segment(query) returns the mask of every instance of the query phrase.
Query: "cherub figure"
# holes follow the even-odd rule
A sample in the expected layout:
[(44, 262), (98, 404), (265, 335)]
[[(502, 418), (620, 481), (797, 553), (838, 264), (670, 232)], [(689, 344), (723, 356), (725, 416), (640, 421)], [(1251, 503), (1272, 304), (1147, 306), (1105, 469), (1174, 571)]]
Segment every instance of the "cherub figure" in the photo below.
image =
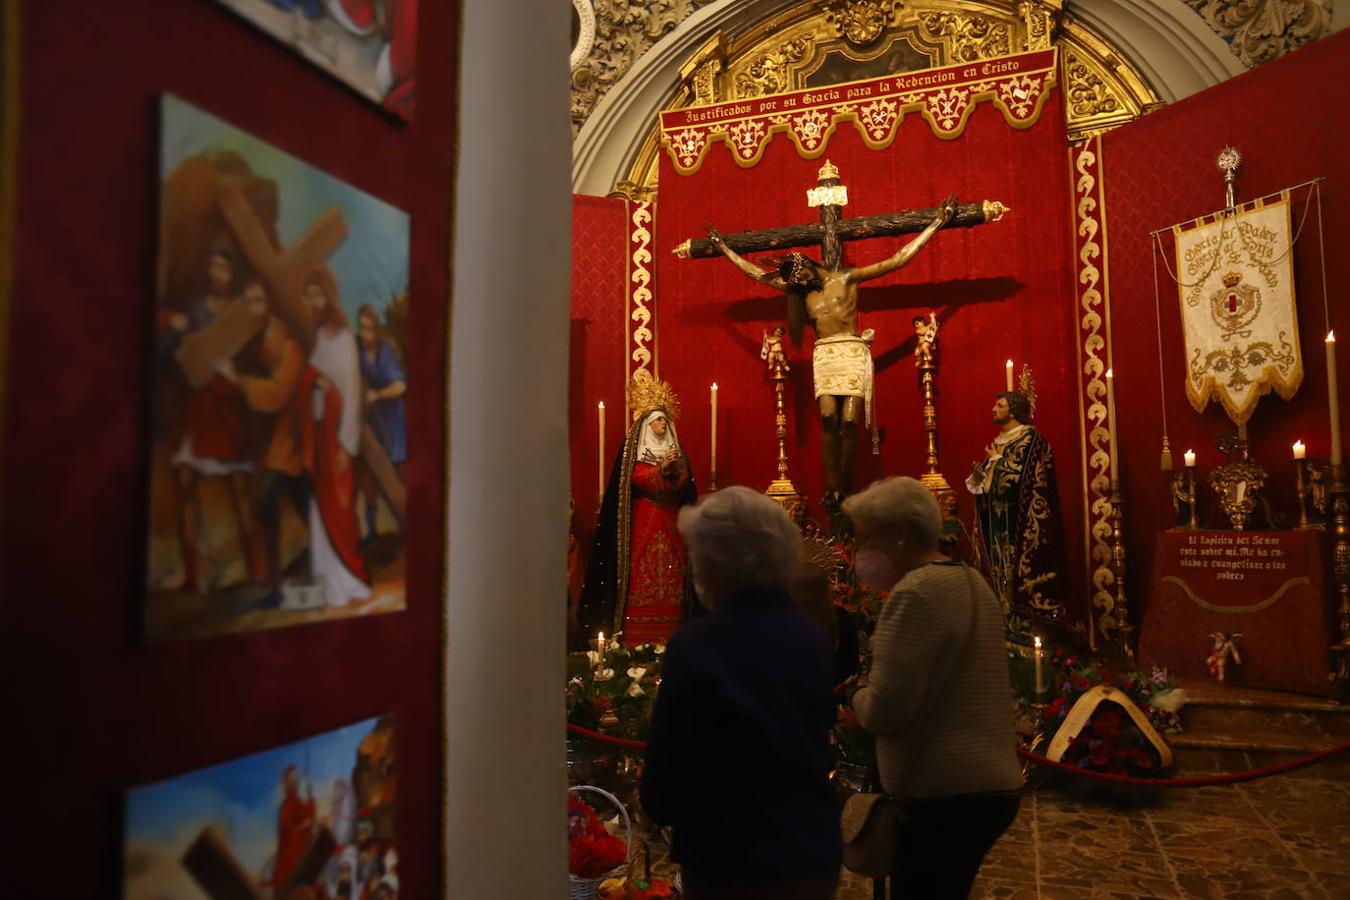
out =
[(921, 368), (931, 366), (934, 360), (938, 330), (938, 325), (935, 312), (930, 312), (927, 319), (920, 315), (916, 315), (912, 321), (916, 333), (917, 343), (915, 350), (915, 361), (916, 367)]
[(1216, 632), (1209, 635), (1213, 642), (1213, 647), (1207, 659), (1208, 671), (1212, 677), (1216, 677), (1219, 682), (1224, 682), (1227, 663), (1230, 657), (1234, 665), (1241, 665), (1242, 661), (1237, 646), (1237, 641), (1244, 636), (1240, 633), (1229, 634), (1222, 632)]
[(785, 330), (784, 326), (780, 324), (769, 330), (764, 330), (761, 351), (761, 359), (767, 361), (772, 377), (778, 377), (785, 375), (791, 370), (785, 354), (782, 341)]

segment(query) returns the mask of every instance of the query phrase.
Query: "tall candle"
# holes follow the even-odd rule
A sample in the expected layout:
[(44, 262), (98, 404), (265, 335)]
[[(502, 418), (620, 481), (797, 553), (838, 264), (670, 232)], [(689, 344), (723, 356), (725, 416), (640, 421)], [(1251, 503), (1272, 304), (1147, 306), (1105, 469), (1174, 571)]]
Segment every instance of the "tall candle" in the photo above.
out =
[(1108, 416), (1109, 458), (1111, 477), (1114, 482), (1119, 480), (1117, 436), (1117, 425), (1113, 369), (1108, 369), (1105, 375), (1107, 390)]
[(1328, 396), (1330, 411), (1331, 445), (1331, 465), (1338, 465), (1342, 464), (1342, 448), (1339, 415), (1339, 410), (1337, 380), (1335, 356), (1335, 340), (1334, 331), (1329, 331), (1325, 340), (1327, 362)]
[(712, 485), (715, 487), (717, 467), (717, 435), (718, 413), (718, 386), (715, 382), (711, 384), (710, 395), (711, 421), (710, 433), (711, 437), (711, 463), (710, 468)]
[(1038, 696), (1044, 694), (1046, 690), (1043, 667), (1043, 650), (1041, 638), (1038, 636), (1034, 638), (1035, 655), (1035, 692)]
[(603, 498), (605, 487), (605, 403), (601, 400), (598, 405), (598, 420), (599, 428), (598, 451), (598, 497)]
[(1014, 390), (1014, 364), (1012, 360), (1008, 359), (1005, 364), (1006, 390), (1010, 392)]
[(1306, 448), (1303, 442), (1299, 440), (1292, 445), (1293, 457), (1294, 460), (1302, 460), (1306, 458)]
[(1194, 468), (1196, 464), (1196, 455), (1194, 451), (1188, 449), (1184, 455), (1185, 464), (1186, 468)]

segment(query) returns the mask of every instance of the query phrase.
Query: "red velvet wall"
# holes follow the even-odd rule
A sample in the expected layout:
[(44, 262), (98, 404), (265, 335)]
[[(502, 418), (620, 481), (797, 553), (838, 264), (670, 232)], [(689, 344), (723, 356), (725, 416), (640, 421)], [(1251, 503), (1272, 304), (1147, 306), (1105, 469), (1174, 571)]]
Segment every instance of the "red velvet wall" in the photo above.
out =
[[(121, 797), (126, 789), (305, 737), (386, 711), (398, 714), (399, 857), (405, 897), (438, 895), (441, 762), (439, 666), (442, 598), (444, 402), (450, 185), (452, 165), (458, 3), (424, 3), (420, 19), (417, 122), (406, 127), (213, 2), (70, 3), (23, 2), (23, 110), (5, 459), (3, 642), (7, 789), (4, 896), (70, 898), (118, 895), (121, 875)], [(140, 640), (146, 497), (147, 403), (157, 204), (157, 96), (171, 92), (410, 213), (412, 220), (409, 430), (407, 612), (150, 648)]]
[[(1040, 397), (1037, 422), (1057, 453), (1059, 490), (1065, 514), (1068, 582), (1081, 595), (1085, 581), (1080, 425), (1074, 393), (1075, 328), (1068, 170), (1061, 94), (1054, 90), (1034, 127), (1012, 129), (992, 104), (979, 104), (960, 138), (940, 140), (917, 115), (905, 120), (891, 148), (868, 150), (851, 125), (838, 129), (822, 159), (802, 159), (786, 135), (774, 136), (758, 166), (740, 169), (725, 146), (716, 142), (695, 175), (680, 176), (663, 153), (660, 180), (660, 213), (655, 244), (661, 371), (686, 401), (679, 431), (701, 486), (706, 486), (709, 468), (709, 386), (720, 383), (718, 485), (741, 483), (763, 489), (777, 475), (773, 390), (759, 353), (763, 330), (786, 319), (782, 296), (749, 280), (724, 260), (678, 260), (671, 248), (713, 224), (724, 233), (815, 220), (805, 197), (826, 157), (837, 165), (851, 197), (845, 217), (936, 205), (950, 192), (964, 201), (998, 198), (1013, 209), (1000, 223), (941, 233), (904, 269), (860, 288), (861, 327), (876, 329), (876, 408), (883, 435), (880, 458), (870, 454), (870, 442), (860, 437), (853, 481), (857, 489), (884, 475), (923, 473), (925, 454), (921, 395), (913, 362), (913, 315), (936, 309), (941, 327), (938, 414), (941, 468), (960, 498), (959, 513), (968, 526), (974, 514), (963, 480), (997, 430), (989, 421), (994, 393), (1004, 389), (1004, 360), (1033, 367)], [(789, 437), (792, 479), (816, 505), (824, 487), (808, 338), (805, 348), (791, 350)], [(892, 254), (908, 238), (860, 241), (845, 248), (847, 264), (865, 264)]]
[(627, 201), (616, 199), (576, 195), (573, 201), (571, 316), (569, 355), (569, 408), (572, 491), (575, 506), (573, 528), (580, 545), (583, 565), (588, 555), (598, 510), (598, 402), (606, 403), (605, 478), (624, 439), (628, 422), (625, 411), (625, 383), (627, 344), (627, 266), (629, 231)]
[[(1162, 436), (1150, 231), (1214, 211), (1224, 203), (1222, 176), (1214, 164), (1220, 149), (1232, 144), (1244, 157), (1238, 180), (1239, 200), (1252, 198), (1319, 176), (1327, 176), (1322, 191), (1331, 323), (1324, 316), (1315, 206), (1294, 252), (1305, 378), (1297, 395), (1288, 404), (1272, 394), (1262, 400), (1248, 426), (1254, 455), (1270, 472), (1267, 493), (1275, 510), (1297, 523), (1290, 446), (1298, 438), (1307, 443), (1309, 458), (1325, 464), (1330, 451), (1324, 336), (1331, 326), (1341, 335), (1340, 369), (1350, 365), (1350, 312), (1344, 295), (1350, 280), (1350, 259), (1344, 251), (1350, 236), (1350, 132), (1342, 115), (1350, 105), (1350, 88), (1344, 76), (1350, 65), (1350, 33), (1343, 31), (1107, 134), (1102, 143), (1109, 249), (1109, 271), (1122, 474), (1126, 491), (1132, 600), (1137, 617), (1153, 562), (1155, 534), (1172, 524), (1172, 508), (1158, 460)], [(1162, 319), (1162, 345), (1170, 442), (1178, 468), (1188, 447), (1197, 451), (1202, 511), (1217, 513), (1204, 476), (1222, 461), (1213, 440), (1234, 426), (1215, 403), (1197, 415), (1184, 395), (1184, 351), (1175, 285), (1171, 283), (1158, 257)], [(1307, 190), (1296, 191), (1292, 218), (1296, 230), (1303, 215)], [(1342, 376), (1341, 419), (1350, 423), (1350, 396)], [(1175, 269), (1170, 237), (1163, 241)], [(1220, 512), (1213, 520), (1217, 528), (1226, 525)]]

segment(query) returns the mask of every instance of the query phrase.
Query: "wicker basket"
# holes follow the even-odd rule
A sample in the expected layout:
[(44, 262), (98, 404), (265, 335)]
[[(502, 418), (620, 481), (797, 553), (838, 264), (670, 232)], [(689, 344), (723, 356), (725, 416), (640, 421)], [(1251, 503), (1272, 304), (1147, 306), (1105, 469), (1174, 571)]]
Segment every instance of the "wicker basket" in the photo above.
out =
[(581, 792), (586, 791), (600, 795), (617, 808), (623, 821), (627, 848), (627, 855), (623, 864), (596, 878), (582, 878), (569, 873), (569, 900), (596, 900), (599, 886), (603, 881), (626, 874), (630, 864), (633, 830), (631, 820), (626, 809), (616, 796), (604, 790), (590, 785), (577, 785), (569, 788), (569, 791)]

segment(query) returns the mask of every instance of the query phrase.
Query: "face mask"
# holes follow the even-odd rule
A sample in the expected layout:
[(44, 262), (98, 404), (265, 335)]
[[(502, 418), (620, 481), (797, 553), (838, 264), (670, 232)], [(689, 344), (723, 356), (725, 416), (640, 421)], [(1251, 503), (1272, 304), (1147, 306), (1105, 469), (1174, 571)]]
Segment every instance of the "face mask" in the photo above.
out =
[(870, 589), (879, 593), (888, 593), (899, 579), (899, 574), (894, 564), (882, 551), (875, 549), (862, 549), (855, 556), (855, 569), (860, 580)]

